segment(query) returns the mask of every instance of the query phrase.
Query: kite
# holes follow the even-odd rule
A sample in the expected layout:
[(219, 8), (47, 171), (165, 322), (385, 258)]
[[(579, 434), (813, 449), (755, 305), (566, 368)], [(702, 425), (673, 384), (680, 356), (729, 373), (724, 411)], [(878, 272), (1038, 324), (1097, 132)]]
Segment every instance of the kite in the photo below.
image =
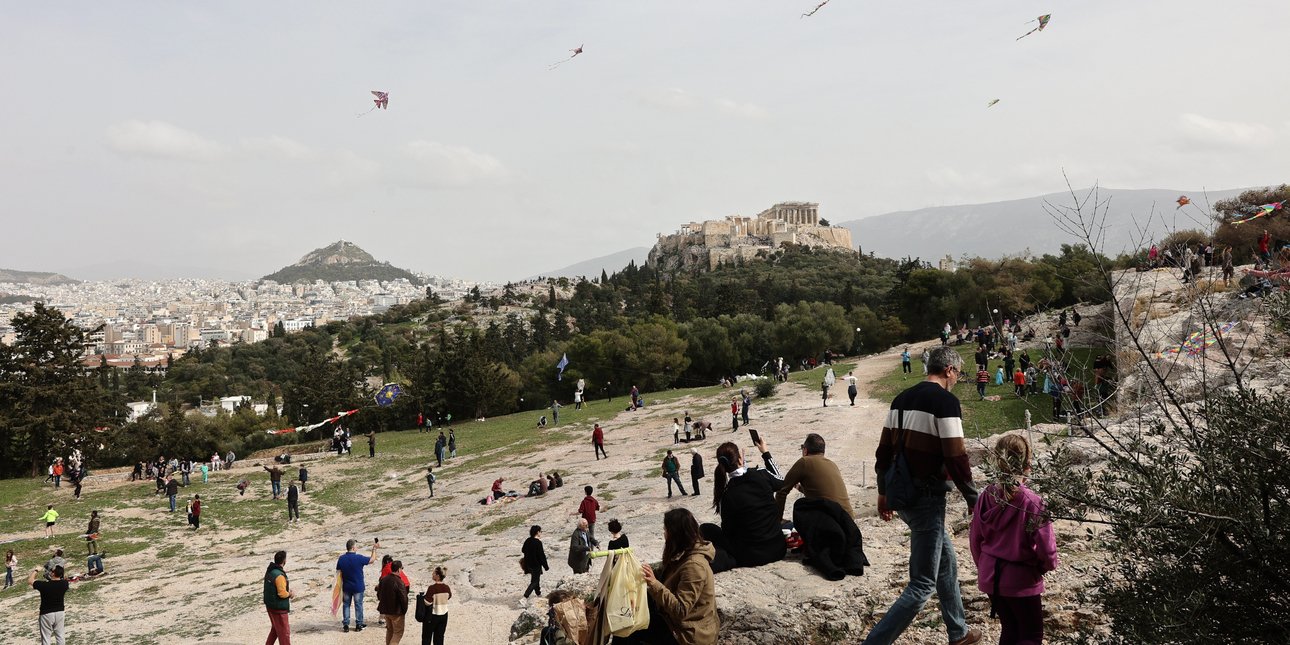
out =
[(1181, 208), (1191, 203), (1191, 201), (1188, 197), (1184, 195), (1179, 197), (1176, 201), (1178, 205), (1176, 210)]
[(1199, 357), (1207, 348), (1215, 344), (1219, 338), (1237, 325), (1236, 320), (1220, 324), (1215, 333), (1208, 331), (1198, 331), (1193, 333), (1177, 346), (1168, 348), (1158, 353), (1158, 357), (1163, 358), (1167, 356), (1179, 356), (1184, 354), (1193, 358)]
[[(1018, 41), (1023, 38), (1033, 33), (1042, 31), (1048, 24), (1051, 18), (1051, 14), (1045, 14), (1037, 18), (1038, 26), (1025, 34), (1017, 38)], [(1035, 22), (1034, 20), (1029, 22)]]
[(571, 56), (555, 63), (551, 64), (548, 69), (553, 69), (573, 59), (582, 53), (584, 45), (579, 45), (578, 47), (570, 50)]
[(379, 108), (379, 109), (388, 110), (389, 93), (382, 91), (371, 91), (371, 94), (377, 98), (373, 99), (374, 107), (363, 113), (358, 115), (360, 117), (365, 115)]
[(994, 99), (990, 101), (989, 101), (987, 105), (987, 107), (991, 107), (1000, 102), (1000, 99)]
[(1275, 202), (1259, 206), (1255, 212), (1238, 220), (1234, 219), (1231, 223), (1234, 225), (1238, 225), (1273, 214), (1276, 211), (1282, 209), (1285, 201)]
[(812, 16), (828, 3), (831, 0), (824, 0), (821, 2), (809, 12), (801, 14), (801, 17), (808, 17)]
[(402, 392), (401, 386), (397, 384), (386, 384), (375, 394), (375, 400), (378, 406), (384, 407), (393, 404), (395, 400)]
[(336, 422), (343, 418), (357, 413), (359, 409), (354, 409), (339, 413), (335, 416), (314, 424), (274, 430), (265, 430), (266, 434), (273, 435), (308, 432), (328, 424)]
[(341, 591), (343, 586), (343, 580), (341, 572), (337, 570), (335, 577), (332, 594), (331, 611), (332, 615), (335, 616), (341, 605), (342, 595)]

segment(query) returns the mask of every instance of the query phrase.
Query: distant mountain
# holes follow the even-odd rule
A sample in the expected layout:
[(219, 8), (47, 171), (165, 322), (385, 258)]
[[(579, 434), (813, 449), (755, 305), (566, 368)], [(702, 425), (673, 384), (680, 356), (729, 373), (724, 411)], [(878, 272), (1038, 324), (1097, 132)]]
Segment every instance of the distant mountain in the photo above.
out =
[(422, 284), (422, 280), (412, 273), (376, 259), (353, 243), (342, 240), (328, 246), (312, 251), (293, 264), (261, 279), (283, 283), (308, 282), (319, 280), (326, 282), (368, 280), (388, 281), (402, 278), (418, 285)]
[[(891, 258), (914, 257), (934, 263), (947, 254), (956, 259), (964, 255), (994, 258), (1029, 251), (1037, 255), (1059, 252), (1061, 245), (1079, 242), (1055, 225), (1044, 205), (1069, 206), (1073, 201), (1069, 193), (1054, 193), (1035, 197), (982, 204), (934, 207), (883, 214), (836, 224), (851, 229), (854, 242), (865, 252)], [(1112, 257), (1132, 246), (1141, 226), (1147, 230), (1147, 237), (1158, 239), (1174, 230), (1204, 228), (1210, 223), (1196, 206), (1204, 207), (1205, 192), (1201, 191), (1146, 189), (1137, 190), (1100, 188), (1097, 199), (1107, 201), (1105, 238), (1100, 251)], [(1236, 196), (1247, 189), (1208, 191), (1210, 203)], [(1190, 196), (1193, 205), (1177, 210), (1175, 200), (1182, 195)], [(1082, 201), (1089, 191), (1076, 190), (1076, 194)], [(1091, 204), (1084, 209), (1086, 214), (1092, 214)]]
[(607, 255), (579, 262), (560, 269), (544, 272), (536, 276), (532, 276), (528, 279), (543, 277), (562, 277), (575, 278), (581, 276), (596, 278), (600, 276), (602, 270), (611, 274), (622, 269), (633, 261), (639, 266), (644, 264), (649, 251), (649, 247), (636, 247)]
[(0, 269), (0, 283), (18, 283), (44, 285), (77, 284), (79, 281), (57, 273), (24, 271)]

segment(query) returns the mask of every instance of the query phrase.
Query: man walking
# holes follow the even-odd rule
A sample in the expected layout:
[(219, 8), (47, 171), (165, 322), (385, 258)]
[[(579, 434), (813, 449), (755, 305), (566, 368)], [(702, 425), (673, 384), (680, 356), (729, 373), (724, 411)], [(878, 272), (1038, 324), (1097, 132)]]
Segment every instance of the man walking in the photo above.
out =
[(672, 484), (675, 483), (683, 496), (688, 494), (684, 489), (679, 476), (679, 462), (671, 450), (668, 450), (662, 464), (663, 475), (668, 484), (668, 498), (672, 498)]
[(299, 518), (299, 492), (295, 484), (293, 483), (289, 486), (286, 497), (288, 512), (288, 523), (298, 522)]
[(589, 485), (584, 487), (585, 496), (575, 514), (580, 516), (587, 523), (586, 529), (593, 543), (595, 543), (594, 530), (597, 512), (601, 510), (599, 503), (593, 496), (593, 487)]
[(35, 568), (29, 574), (28, 585), (40, 593), (39, 620), (40, 645), (50, 645), (55, 642), (59, 645), (64, 645), (65, 640), (64, 629), (64, 597), (70, 586), (64, 578), (64, 567), (60, 565), (53, 568), (48, 575), (48, 580), (38, 580), (42, 568)]
[(53, 504), (47, 505), (47, 510), (40, 519), (45, 522), (45, 537), (48, 539), (53, 537), (56, 523), (59, 516), (59, 513), (53, 509)]
[(433, 473), (432, 467), (427, 467), (427, 473), (426, 478), (428, 485), (429, 489), (430, 497), (434, 496), (433, 488), (436, 481), (436, 477)]
[(276, 464), (272, 467), (266, 466), (261, 467), (270, 474), (272, 499), (276, 500), (280, 498), (281, 494), (281, 479), (283, 472)]
[(289, 623), (290, 601), (295, 595), (290, 589), (289, 580), (285, 572), (286, 551), (278, 551), (265, 571), (263, 589), (263, 599), (270, 622), (270, 629), (265, 645), (273, 645), (276, 641), (282, 645), (290, 645), (290, 632)]
[(408, 588), (401, 575), (402, 565), (401, 561), (395, 560), (390, 565), (390, 572), (379, 580), (376, 590), (378, 598), (378, 611), (384, 618), (386, 629), (386, 645), (398, 645), (403, 634), (405, 617), (408, 609)]
[(551, 405), (552, 419), (552, 425), (558, 425), (558, 417), (560, 408), (562, 407), (558, 401), (559, 400), (553, 400)]
[(524, 598), (528, 598), (531, 592), (541, 596), (540, 581), (542, 573), (549, 570), (549, 566), (541, 539), (541, 527), (533, 524), (530, 528), (530, 536), (521, 547), (527, 572), (530, 576), (530, 582), (524, 593)]
[(604, 435), (601, 427), (598, 423), (594, 424), (593, 433), (593, 450), (596, 456), (598, 461), (602, 455), (607, 459), (607, 454), (604, 449)]
[(298, 479), (300, 483), (300, 492), (306, 492), (307, 483), (309, 475), (307, 468), (303, 465), (300, 465), (298, 473)]
[(344, 633), (350, 631), (351, 604), (353, 606), (355, 631), (362, 631), (365, 627), (363, 604), (365, 590), (364, 573), (363, 568), (377, 561), (376, 555), (380, 543), (374, 541), (370, 558), (355, 552), (357, 542), (351, 538), (346, 544), (347, 551), (338, 558), (336, 570), (340, 572), (342, 581), (342, 625)]
[(87, 543), (88, 556), (97, 554), (97, 541), (99, 537), (100, 527), (100, 520), (97, 510), (92, 510), (91, 517), (88, 524), (85, 536)]
[(969, 645), (981, 641), (982, 631), (967, 626), (957, 578), (957, 560), (954, 547), (945, 525), (946, 496), (951, 479), (965, 499), (969, 513), (974, 508), (978, 495), (972, 481), (972, 475), (963, 439), (961, 404), (951, 391), (961, 375), (962, 358), (952, 347), (937, 347), (930, 354), (928, 379), (900, 393), (893, 402), (885, 423), (876, 454), (879, 516), (889, 522), (894, 513), (887, 505), (885, 476), (895, 457), (896, 447), (899, 442), (918, 496), (906, 507), (896, 511), (910, 529), (910, 582), (864, 641), (868, 645), (887, 645), (896, 642), (934, 592), (937, 596), (950, 645)]

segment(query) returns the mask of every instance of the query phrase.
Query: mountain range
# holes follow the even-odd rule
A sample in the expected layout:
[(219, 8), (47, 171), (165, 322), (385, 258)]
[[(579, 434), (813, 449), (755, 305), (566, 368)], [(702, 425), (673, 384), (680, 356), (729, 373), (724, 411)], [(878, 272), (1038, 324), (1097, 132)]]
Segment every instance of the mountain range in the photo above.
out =
[(325, 282), (342, 281), (375, 280), (386, 281), (403, 278), (416, 285), (424, 283), (419, 277), (408, 271), (377, 260), (370, 254), (351, 242), (341, 240), (327, 246), (311, 251), (295, 263), (261, 278), (281, 283), (310, 282), (321, 280)]
[(0, 269), (0, 283), (8, 283), (46, 285), (75, 284), (79, 281), (58, 273), (23, 271), (4, 269)]
[(635, 247), (607, 255), (578, 262), (562, 268), (544, 272), (529, 278), (530, 279), (553, 277), (557, 278), (561, 277), (574, 278), (584, 276), (590, 279), (598, 278), (602, 272), (613, 273), (622, 269), (631, 262), (635, 262), (638, 266), (643, 265), (650, 250), (650, 247)]
[[(891, 258), (913, 257), (933, 262), (948, 255), (957, 260), (965, 255), (993, 258), (1030, 252), (1039, 255), (1058, 252), (1062, 244), (1081, 243), (1055, 223), (1051, 213), (1073, 205), (1075, 198), (1068, 192), (990, 203), (933, 207), (877, 215), (835, 224), (851, 230), (853, 240), (863, 252)], [(1075, 197), (1084, 202), (1083, 215), (1104, 217), (1105, 230), (1099, 251), (1110, 256), (1135, 248), (1139, 239), (1158, 239), (1175, 230), (1208, 228), (1211, 223), (1204, 211), (1206, 204), (1237, 196), (1246, 189), (1235, 189), (1209, 192), (1161, 189), (1115, 189), (1099, 188), (1094, 195), (1087, 189), (1075, 191)], [(1175, 202), (1182, 195), (1190, 196), (1193, 204), (1179, 209)]]

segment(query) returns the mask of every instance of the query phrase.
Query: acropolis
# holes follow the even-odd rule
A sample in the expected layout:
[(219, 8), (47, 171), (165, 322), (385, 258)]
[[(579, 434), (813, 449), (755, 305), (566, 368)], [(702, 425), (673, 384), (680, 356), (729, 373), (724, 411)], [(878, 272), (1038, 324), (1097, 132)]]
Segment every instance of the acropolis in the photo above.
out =
[(647, 264), (662, 270), (697, 267), (714, 269), (724, 263), (763, 257), (782, 245), (789, 244), (854, 251), (849, 230), (842, 227), (820, 225), (817, 202), (784, 202), (776, 204), (754, 216), (731, 215), (723, 219), (684, 223), (676, 233), (658, 236), (658, 241), (649, 254)]

